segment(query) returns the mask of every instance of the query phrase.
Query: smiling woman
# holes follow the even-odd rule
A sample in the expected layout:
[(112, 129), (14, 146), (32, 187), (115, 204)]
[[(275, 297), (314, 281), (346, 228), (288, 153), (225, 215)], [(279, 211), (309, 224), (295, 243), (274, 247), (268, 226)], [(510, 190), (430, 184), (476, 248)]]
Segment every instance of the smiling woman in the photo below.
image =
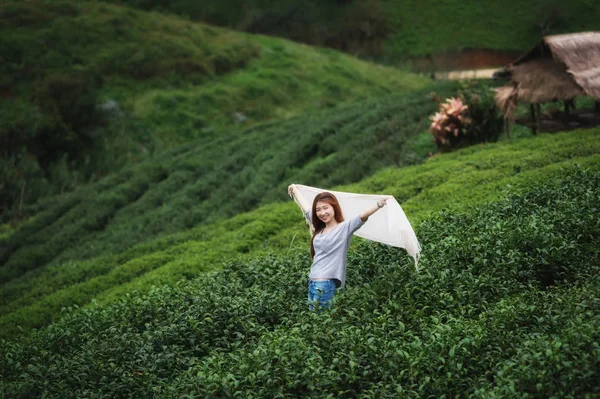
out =
[(315, 196), (311, 208), (306, 199), (293, 183), (288, 188), (289, 193), (301, 207), (307, 220), (314, 230), (311, 241), (311, 255), (313, 259), (308, 281), (308, 295), (309, 307), (312, 311), (316, 305), (321, 308), (329, 308), (337, 289), (345, 286), (347, 259), (347, 254), (354, 232), (361, 228), (371, 215), (386, 205), (387, 198), (378, 199), (375, 204), (349, 219), (345, 220), (339, 203), (335, 195), (329, 192), (322, 192)]

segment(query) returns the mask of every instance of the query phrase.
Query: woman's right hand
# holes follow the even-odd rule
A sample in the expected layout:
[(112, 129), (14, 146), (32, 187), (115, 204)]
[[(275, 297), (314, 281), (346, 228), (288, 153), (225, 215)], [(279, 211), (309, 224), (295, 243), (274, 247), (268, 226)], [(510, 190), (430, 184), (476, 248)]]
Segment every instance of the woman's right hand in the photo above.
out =
[(294, 196), (295, 184), (292, 184), (288, 186), (288, 194), (293, 197)]

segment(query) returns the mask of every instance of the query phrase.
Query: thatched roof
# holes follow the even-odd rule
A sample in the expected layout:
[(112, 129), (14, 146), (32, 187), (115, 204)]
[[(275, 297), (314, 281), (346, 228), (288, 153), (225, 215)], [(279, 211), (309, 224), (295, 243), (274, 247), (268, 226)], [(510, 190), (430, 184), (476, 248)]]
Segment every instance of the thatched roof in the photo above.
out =
[(566, 65), (569, 73), (573, 76), (578, 85), (590, 96), (600, 101), (600, 32), (588, 32), (576, 34), (550, 36), (544, 39), (548, 46), (556, 58)]
[[(497, 90), (496, 98), (498, 105), (503, 111), (507, 117), (512, 117), (512, 112), (517, 101), (523, 101), (531, 103), (539, 103), (564, 99), (571, 99), (578, 95), (589, 95), (600, 101), (600, 32), (586, 32), (584, 33), (557, 35), (544, 37), (536, 46), (505, 68), (505, 73), (511, 78), (511, 84)], [(508, 106), (508, 98), (512, 105)]]
[(564, 64), (555, 62), (555, 60), (549, 57), (533, 59), (525, 63), (515, 66), (508, 67), (511, 74), (511, 80), (518, 90), (518, 100), (533, 103), (539, 103), (558, 100), (556, 99), (570, 99), (578, 95), (584, 95), (585, 93), (568, 72)]

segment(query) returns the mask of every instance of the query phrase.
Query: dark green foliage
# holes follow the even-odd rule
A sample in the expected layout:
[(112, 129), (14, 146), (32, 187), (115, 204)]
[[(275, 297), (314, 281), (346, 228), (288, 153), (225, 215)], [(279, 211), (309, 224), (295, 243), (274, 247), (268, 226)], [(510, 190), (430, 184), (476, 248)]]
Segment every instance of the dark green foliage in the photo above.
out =
[(572, 169), (564, 172), (561, 179), (531, 187), (528, 192), (463, 213), (445, 211), (417, 227), (424, 248), (420, 273), (416, 273), (402, 250), (363, 242), (350, 254), (348, 284), (345, 295), (339, 295), (333, 310), (320, 314), (307, 312), (305, 302), (305, 275), (311, 262), (305, 249), (228, 264), (223, 271), (170, 287), (157, 288), (144, 297), (133, 294), (111, 306), (67, 312), (61, 321), (22, 340), (1, 343), (2, 390), (9, 397), (37, 396), (58, 397), (181, 397), (276, 397), (403, 397), (448, 396), (556, 397), (598, 395), (600, 310), (598, 302), (600, 251), (596, 244), (600, 238), (598, 173)]
[[(536, 10), (536, 20), (533, 26), (531, 27), (534, 32), (545, 35), (556, 34), (568, 30), (569, 23), (573, 18), (572, 14), (570, 17), (570, 10), (567, 4), (559, 0), (547, 0), (544, 5)], [(589, 11), (593, 9), (589, 6), (593, 3), (589, 3), (586, 8)]]
[[(21, 229), (7, 240), (0, 252), (0, 281), (5, 281), (51, 262), (90, 258), (101, 254), (118, 253), (162, 234), (180, 231), (200, 224), (217, 221), (285, 197), (287, 183), (293, 181), (328, 186), (358, 181), (382, 167), (398, 161), (403, 145), (422, 126), (414, 114), (428, 115), (433, 105), (423, 93), (398, 95), (292, 119), (284, 122), (209, 138), (141, 164), (73, 193), (67, 202), (70, 207), (65, 214), (63, 202), (40, 211), (36, 220)], [(418, 155), (407, 160), (418, 161), (427, 155)], [(36, 245), (37, 251), (24, 250), (31, 245)], [(390, 122), (398, 127), (392, 131), (388, 130)], [(384, 146), (387, 140), (393, 140), (394, 146)]]
[[(450, 99), (443, 99), (434, 93), (432, 98), (441, 105), (435, 118), (441, 114), (447, 118), (441, 123), (433, 119), (436, 126), (432, 126), (429, 130), (434, 137), (437, 149), (441, 152), (448, 152), (471, 145), (492, 142), (496, 142), (504, 127), (504, 119), (496, 105), (492, 83), (478, 81), (461, 82), (461, 89), (458, 94)], [(454, 101), (458, 101), (460, 106), (468, 107), (463, 111), (458, 113), (451, 111), (458, 106), (453, 104)]]
[(494, 95), (493, 86), (485, 83), (475, 81), (466, 83), (461, 92), (469, 108), (467, 113), (472, 122), (467, 126), (465, 138), (466, 142), (465, 145), (470, 145), (478, 143), (492, 142), (496, 142), (503, 129), (504, 124), (504, 120), (502, 115), (497, 108)]
[[(425, 87), (428, 83), (425, 79), (399, 70), (369, 64), (333, 51), (299, 45), (283, 40), (234, 32), (172, 16), (93, 1), (80, 2), (31, 0), (0, 3), (0, 194), (0, 214), (3, 221), (10, 216), (15, 223), (31, 215), (24, 209), (43, 197), (73, 191), (105, 175), (196, 139), (207, 139), (207, 147), (222, 134), (239, 134), (244, 128), (367, 98)], [(222, 133), (234, 127), (237, 133)]]
[(381, 51), (381, 45), (389, 32), (389, 24), (387, 16), (379, 0), (354, 0), (341, 2), (331, 1), (297, 1), (277, 2), (271, 6), (255, 10), (255, 16), (247, 17), (245, 21), (238, 24), (237, 28), (250, 32), (286, 37), (296, 41), (318, 46), (325, 46), (354, 54), (367, 55), (379, 55)]
[(208, 23), (250, 32), (283, 37), (313, 45), (325, 46), (350, 52), (371, 55), (381, 53), (381, 43), (388, 34), (388, 22), (384, 7), (379, 0), (350, 0), (346, 1), (324, 0), (288, 0), (284, 1), (264, 0), (245, 1), (242, 7), (238, 1), (227, 0), (216, 3), (199, 3), (193, 0), (182, 0), (175, 2), (167, 2), (160, 0), (107, 0), (113, 3), (119, 3), (147, 10), (157, 10), (163, 12), (171, 12)]
[[(206, 271), (218, 268), (225, 260), (276, 248), (289, 248), (292, 243), (302, 242), (306, 227), (293, 202), (271, 203), (252, 211), (212, 223), (203, 223), (175, 234), (167, 222), (178, 217), (186, 224), (194, 215), (182, 204), (176, 192), (193, 170), (194, 159), (187, 154), (189, 149), (183, 148), (171, 155), (180, 154), (186, 162), (147, 166), (124, 173), (111, 175), (93, 187), (99, 191), (119, 197), (129, 189), (132, 202), (115, 211), (96, 202), (97, 193), (71, 195), (61, 198), (50, 198), (34, 207), (38, 215), (14, 231), (7, 229), (3, 240), (12, 270), (6, 269), (12, 277), (0, 288), (0, 337), (11, 337), (20, 334), (19, 325), (26, 331), (43, 326), (58, 316), (61, 307), (87, 304), (93, 298), (104, 304), (134, 290), (145, 293), (153, 286), (193, 278)], [(430, 218), (431, 213), (449, 206), (460, 210), (499, 198), (508, 190), (518, 192), (539, 181), (551, 180), (576, 163), (595, 170), (599, 167), (600, 142), (596, 138), (600, 132), (596, 129), (533, 137), (528, 139), (466, 148), (460, 151), (431, 159), (423, 164), (400, 168), (386, 168), (356, 184), (339, 188), (343, 191), (392, 194), (400, 201), (413, 224)], [(395, 118), (380, 125), (382, 130), (374, 132), (377, 142), (388, 145), (406, 140), (398, 134), (399, 121)], [(102, 232), (91, 228), (95, 224), (82, 223), (82, 217), (97, 215), (100, 210), (111, 219)], [(418, 159), (416, 155), (403, 157), (412, 151), (408, 143), (398, 156), (400, 163)], [(28, 265), (29, 260), (42, 265), (18, 276), (17, 264)], [(210, 199), (211, 190), (201, 190), (198, 195), (205, 200)], [(62, 229), (73, 241), (60, 239)], [(127, 188), (127, 180), (136, 181), (137, 187)], [(284, 195), (285, 185), (272, 195)], [(182, 206), (180, 213), (171, 210), (171, 206)], [(380, 141), (389, 134), (394, 136), (385, 141)], [(217, 208), (227, 202), (214, 202)], [(311, 146), (308, 153), (314, 153), (316, 146)], [(146, 234), (156, 237), (144, 240)], [(42, 245), (45, 239), (53, 245)]]
[(0, 156), (0, 172), (3, 177), (0, 187), (0, 215), (18, 203), (30, 204), (42, 196), (61, 192), (65, 188), (63, 179), (56, 175), (63, 165), (66, 172), (78, 171), (84, 182), (94, 174), (89, 165), (102, 145), (102, 138), (96, 133), (103, 122), (102, 114), (98, 111), (97, 102), (99, 80), (87, 73), (72, 71), (68, 74), (49, 74), (39, 81), (30, 101), (19, 99), (0, 99), (0, 142), (2, 149)]
[(46, 76), (37, 89), (33, 99), (42, 113), (44, 121), (35, 138), (29, 142), (25, 143), (25, 147), (37, 158), (42, 168), (47, 169), (49, 165), (65, 154), (70, 160), (81, 160), (83, 153), (90, 152), (92, 145), (93, 138), (87, 129), (100, 123), (100, 114), (97, 110), (97, 83), (93, 77), (85, 74), (71, 72), (70, 74), (51, 74)]
[(6, 210), (10, 209), (17, 203), (28, 203), (27, 198), (23, 198), (30, 190), (29, 186), (25, 192), (26, 181), (23, 176), (43, 182), (45, 174), (37, 161), (27, 150), (26, 145), (32, 143), (38, 134), (38, 125), (42, 119), (36, 108), (30, 104), (20, 101), (5, 101), (0, 99), (0, 149), (0, 215)]
[(192, 0), (165, 1), (160, 0), (106, 0), (115, 3), (125, 4), (129, 6), (174, 13), (209, 23), (247, 31), (279, 36), (317, 45), (331, 47), (393, 63), (402, 62), (409, 56), (429, 57), (449, 52), (455, 52), (458, 59), (462, 50), (479, 49), (526, 51), (544, 35), (596, 30), (600, 29), (600, 4), (592, 0), (573, 0), (567, 3), (559, 0), (531, 0), (527, 2), (516, 0), (466, 2), (459, 0), (429, 0), (406, 2), (382, 0), (246, 0), (242, 8), (237, 0), (222, 0), (218, 2), (200, 2)]

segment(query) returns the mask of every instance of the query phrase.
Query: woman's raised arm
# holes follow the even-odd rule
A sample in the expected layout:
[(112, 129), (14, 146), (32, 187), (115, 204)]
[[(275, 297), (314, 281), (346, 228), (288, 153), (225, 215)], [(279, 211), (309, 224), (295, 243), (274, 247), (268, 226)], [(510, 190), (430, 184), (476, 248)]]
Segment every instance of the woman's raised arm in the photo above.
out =
[(293, 197), (298, 204), (301, 208), (303, 212), (304, 213), (305, 213), (311, 209), (311, 206), (307, 201), (302, 195), (298, 189), (297, 189), (295, 184), (292, 184), (288, 186), (288, 192), (291, 197)]
[(362, 222), (366, 222), (370, 216), (386, 205), (387, 201), (388, 198), (381, 198), (383, 199), (379, 199), (373, 207), (368, 208), (364, 210), (360, 213), (360, 218)]

